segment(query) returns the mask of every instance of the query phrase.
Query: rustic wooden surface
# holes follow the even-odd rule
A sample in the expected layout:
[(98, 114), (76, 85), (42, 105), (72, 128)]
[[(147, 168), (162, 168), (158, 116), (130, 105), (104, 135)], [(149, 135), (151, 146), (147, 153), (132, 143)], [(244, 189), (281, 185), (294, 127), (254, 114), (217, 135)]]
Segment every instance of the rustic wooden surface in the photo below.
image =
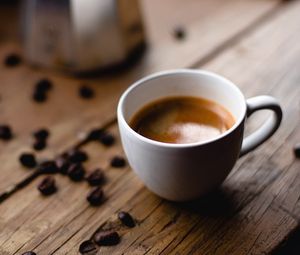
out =
[[(299, 160), (295, 159), (292, 150), (294, 144), (300, 141), (300, 76), (299, 72), (300, 58), (299, 32), (300, 28), (300, 1), (283, 2), (272, 0), (234, 0), (190, 1), (170, 0), (163, 1), (143, 0), (143, 7), (149, 43), (146, 54), (132, 66), (117, 73), (104, 74), (91, 78), (76, 78), (52, 71), (33, 68), (25, 64), (10, 69), (0, 63), (0, 123), (9, 123), (17, 136), (11, 142), (0, 142), (0, 158), (1, 162), (0, 195), (7, 194), (19, 183), (30, 176), (35, 171), (22, 168), (17, 161), (20, 152), (31, 151), (31, 132), (39, 127), (48, 126), (52, 132), (47, 150), (37, 153), (38, 159), (51, 158), (77, 143), (79, 134), (111, 122), (108, 128), (118, 138), (118, 132), (115, 120), (115, 110), (119, 96), (133, 81), (154, 71), (182, 67), (202, 68), (220, 73), (234, 81), (248, 97), (260, 94), (269, 94), (279, 98), (284, 109), (284, 120), (281, 128), (268, 142), (254, 152), (241, 159), (219, 190), (197, 201), (186, 203), (173, 203), (162, 200), (148, 191), (128, 167), (124, 169), (109, 168), (109, 159), (114, 155), (123, 154), (119, 139), (114, 147), (106, 148), (94, 142), (82, 147), (91, 156), (85, 167), (89, 170), (98, 167), (104, 168), (108, 180), (104, 187), (106, 202), (98, 208), (89, 206), (84, 198), (90, 189), (86, 183), (74, 183), (64, 176), (55, 176), (59, 189), (55, 195), (45, 198), (35, 189), (42, 177), (38, 177), (20, 190), (14, 193), (0, 204), (0, 255), (20, 254), (28, 250), (33, 250), (38, 254), (78, 254), (79, 244), (90, 237), (100, 226), (107, 227), (117, 224), (116, 213), (120, 210), (127, 210), (138, 220), (138, 226), (132, 229), (121, 228), (122, 241), (118, 246), (101, 248), (97, 254), (263, 254), (272, 252), (297, 229), (300, 218), (300, 189)], [(7, 21), (0, 24), (0, 61), (11, 51), (21, 52), (15, 31), (15, 12), (8, 6), (0, 7), (0, 16)], [(31, 101), (31, 94), (35, 81), (45, 76), (54, 81), (54, 87), (46, 104), (37, 104)], [(81, 100), (77, 94), (78, 86), (84, 83), (90, 84), (96, 90), (96, 97), (91, 100)], [(185, 26), (188, 36), (182, 41), (175, 40), (171, 33), (177, 25)], [(263, 113), (250, 118), (248, 127), (251, 131), (266, 117)]]

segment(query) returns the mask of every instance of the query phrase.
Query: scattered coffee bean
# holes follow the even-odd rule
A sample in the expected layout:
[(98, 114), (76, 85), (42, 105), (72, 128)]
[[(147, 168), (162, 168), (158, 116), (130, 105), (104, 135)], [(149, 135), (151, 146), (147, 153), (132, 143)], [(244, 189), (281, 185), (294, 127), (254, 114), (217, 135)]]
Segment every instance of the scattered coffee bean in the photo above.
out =
[(47, 145), (46, 139), (47, 139), (49, 135), (49, 131), (46, 129), (41, 129), (33, 133), (33, 137), (34, 136), (36, 140), (34, 141), (33, 148), (38, 151), (45, 149)]
[(176, 29), (175, 27), (174, 33), (174, 37), (178, 40), (183, 40), (186, 36), (186, 32), (184, 28), (182, 27), (177, 27)]
[(38, 168), (39, 171), (44, 174), (54, 174), (58, 172), (59, 170), (57, 166), (55, 161), (49, 160), (50, 161), (46, 161), (40, 164)]
[(69, 160), (69, 152), (67, 151), (68, 152), (64, 152), (59, 156), (61, 157)]
[(71, 164), (68, 170), (68, 175), (70, 179), (77, 182), (82, 180), (83, 179), (85, 174), (85, 170), (83, 166), (79, 163), (75, 163)]
[(39, 151), (40, 151), (46, 148), (47, 145), (46, 140), (38, 139), (34, 142), (33, 146), (34, 150)]
[(79, 163), (84, 162), (88, 160), (88, 155), (84, 152), (78, 149), (71, 149), (68, 153), (68, 157), (70, 161), (71, 162), (75, 163)]
[(38, 255), (34, 252), (32, 251), (28, 251), (22, 254), (23, 255)]
[(122, 211), (118, 213), (118, 217), (121, 222), (126, 226), (131, 228), (135, 227), (135, 222), (132, 217), (128, 212), (126, 212)]
[(49, 131), (47, 129), (43, 128), (41, 129), (40, 129), (33, 133), (33, 136), (38, 140), (45, 140), (47, 139), (49, 135)]
[(107, 132), (103, 132), (99, 139), (99, 140), (102, 144), (106, 146), (110, 146), (114, 144), (115, 142), (115, 137), (111, 134)]
[(100, 205), (103, 201), (103, 190), (99, 187), (95, 187), (97, 188), (94, 188), (89, 192), (87, 196), (87, 200), (91, 205), (96, 206)]
[(7, 67), (14, 67), (20, 64), (21, 63), (21, 59), (20, 56), (14, 53), (13, 53), (11, 54), (10, 54), (6, 57), (4, 62)]
[(34, 168), (37, 164), (36, 160), (34, 155), (30, 153), (24, 153), (20, 155), (19, 160), (21, 164), (25, 167), (30, 168)]
[(103, 184), (104, 179), (104, 175), (102, 170), (100, 169), (95, 169), (94, 171), (87, 175), (86, 179), (91, 186), (96, 186), (101, 184), (102, 182)]
[(95, 129), (91, 130), (86, 139), (92, 141), (96, 140), (100, 140), (101, 136), (103, 135), (104, 131), (103, 129), (99, 128), (100, 129)]
[(124, 158), (120, 156), (114, 156), (111, 160), (110, 165), (113, 167), (117, 168), (121, 168), (125, 166), (126, 164), (126, 162)]
[(91, 253), (95, 252), (95, 255), (97, 250), (96, 246), (92, 241), (88, 240), (86, 241), (85, 241), (80, 244), (79, 251), (82, 254), (93, 254)]
[(60, 173), (64, 175), (66, 175), (68, 172), (68, 170), (71, 164), (67, 158), (62, 156), (58, 157), (55, 161), (56, 165), (58, 168)]
[(33, 95), (33, 100), (39, 103), (44, 102), (47, 100), (47, 92), (53, 87), (52, 82), (48, 79), (45, 78), (40, 80), (36, 83)]
[(45, 102), (47, 100), (47, 96), (45, 92), (35, 91), (34, 91), (32, 99), (36, 102), (39, 103)]
[(38, 189), (41, 193), (42, 194), (46, 196), (50, 195), (56, 192), (57, 190), (56, 184), (55, 183), (55, 179), (53, 177), (49, 176), (45, 178), (44, 178), (40, 184), (38, 185)]
[(120, 238), (119, 234), (115, 231), (107, 230), (109, 231), (100, 231), (96, 233), (94, 237), (94, 241), (100, 246), (109, 246), (116, 245), (120, 242)]
[(0, 139), (8, 141), (6, 140), (8, 140), (12, 139), (13, 135), (12, 134), (11, 128), (7, 125), (0, 125)]
[(294, 148), (294, 153), (297, 158), (300, 158), (300, 143), (298, 144), (296, 144)]
[(82, 85), (79, 89), (79, 94), (81, 98), (85, 99), (89, 99), (94, 97), (94, 91), (92, 90), (93, 89), (85, 85)]
[(36, 83), (35, 87), (35, 91), (42, 92), (46, 92), (52, 89), (53, 85), (51, 81), (49, 79), (45, 78), (44, 78), (40, 80)]

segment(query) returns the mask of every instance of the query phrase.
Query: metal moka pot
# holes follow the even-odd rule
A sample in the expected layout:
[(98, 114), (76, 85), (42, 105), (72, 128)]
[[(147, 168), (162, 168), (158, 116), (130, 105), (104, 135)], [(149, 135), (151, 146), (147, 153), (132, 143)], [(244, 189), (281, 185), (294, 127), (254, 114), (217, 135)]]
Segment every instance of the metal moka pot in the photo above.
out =
[(143, 45), (145, 41), (141, 12), (140, 11), (138, 0), (24, 0), (22, 6), (23, 26), (22, 30), (25, 55), (26, 59), (33, 64), (43, 66), (56, 68), (73, 72), (89, 72), (100, 68), (104, 68), (121, 63), (126, 60), (128, 56)]

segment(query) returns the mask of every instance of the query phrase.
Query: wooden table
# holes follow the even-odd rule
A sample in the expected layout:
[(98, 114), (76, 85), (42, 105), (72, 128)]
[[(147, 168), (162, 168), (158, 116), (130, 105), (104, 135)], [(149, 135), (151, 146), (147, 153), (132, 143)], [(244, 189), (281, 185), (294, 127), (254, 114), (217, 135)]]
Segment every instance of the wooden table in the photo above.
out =
[[(78, 254), (78, 247), (81, 242), (90, 238), (98, 228), (119, 225), (115, 215), (121, 210), (129, 211), (139, 223), (134, 229), (118, 227), (122, 243), (113, 247), (101, 247), (97, 254), (269, 254), (300, 254), (299, 249), (292, 253), (289, 241), (292, 236), (296, 237), (300, 218), (300, 160), (295, 159), (292, 148), (300, 139), (300, 14), (300, 1), (257, 0), (211, 0), (207, 1), (189, 0), (142, 0), (149, 45), (146, 53), (136, 64), (120, 72), (104, 74), (90, 78), (78, 78), (48, 70), (32, 68), (24, 63), (14, 68), (8, 68), (0, 63), (0, 123), (7, 123), (13, 127), (16, 138), (9, 142), (0, 142), (0, 159), (1, 165), (0, 196), (10, 195), (0, 203), (0, 255), (20, 254), (31, 249), (38, 254)], [(123, 153), (118, 136), (116, 121), (116, 106), (120, 95), (133, 81), (155, 71), (182, 67), (207, 69), (224, 75), (236, 83), (247, 97), (263, 94), (269, 94), (279, 99), (285, 112), (281, 128), (267, 143), (240, 160), (219, 190), (197, 201), (186, 203), (174, 203), (165, 201), (148, 191), (130, 169), (114, 169), (109, 166), (109, 158)], [(58, 192), (50, 197), (42, 197), (36, 187), (44, 176), (37, 176), (14, 192), (15, 188), (33, 175), (35, 171), (22, 168), (17, 159), (22, 152), (32, 150), (32, 131), (45, 126), (50, 128), (51, 134), (47, 149), (36, 154), (39, 160), (53, 158), (78, 142), (78, 134), (88, 132), (92, 127), (105, 127), (117, 137), (116, 145), (107, 148), (96, 142), (85, 144), (82, 149), (88, 153), (91, 159), (84, 165), (89, 171), (97, 167), (103, 168), (107, 177), (107, 182), (104, 187), (106, 202), (98, 207), (89, 206), (85, 198), (90, 188), (85, 182), (75, 183), (60, 175), (55, 176), (58, 186)], [(0, 8), (0, 58), (1, 62), (11, 52), (21, 52), (16, 35), (16, 14), (11, 6)], [(30, 99), (35, 82), (44, 76), (53, 80), (54, 86), (46, 103), (39, 105)], [(84, 83), (88, 84), (96, 90), (96, 97), (91, 100), (83, 100), (78, 97), (78, 86)], [(178, 24), (187, 30), (187, 36), (182, 40), (176, 40), (171, 33)], [(267, 115), (258, 114), (249, 120), (248, 130), (254, 130)]]

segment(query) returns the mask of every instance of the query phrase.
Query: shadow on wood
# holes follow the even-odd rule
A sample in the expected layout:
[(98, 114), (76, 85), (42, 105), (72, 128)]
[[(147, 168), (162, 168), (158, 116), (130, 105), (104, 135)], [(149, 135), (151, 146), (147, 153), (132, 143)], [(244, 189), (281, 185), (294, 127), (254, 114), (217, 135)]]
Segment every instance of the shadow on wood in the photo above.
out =
[(279, 246), (279, 247), (274, 250), (271, 254), (272, 255), (286, 255), (284, 254), (292, 255), (296, 255), (300, 254), (300, 227), (299, 225), (295, 231), (294, 231), (289, 235), (287, 237)]
[(238, 209), (237, 204), (234, 199), (232, 191), (226, 190), (221, 187), (203, 197), (194, 201), (181, 203), (176, 203), (176, 205), (184, 210), (192, 211), (192, 213), (196, 213), (202, 216), (211, 217), (215, 218), (233, 215)]

